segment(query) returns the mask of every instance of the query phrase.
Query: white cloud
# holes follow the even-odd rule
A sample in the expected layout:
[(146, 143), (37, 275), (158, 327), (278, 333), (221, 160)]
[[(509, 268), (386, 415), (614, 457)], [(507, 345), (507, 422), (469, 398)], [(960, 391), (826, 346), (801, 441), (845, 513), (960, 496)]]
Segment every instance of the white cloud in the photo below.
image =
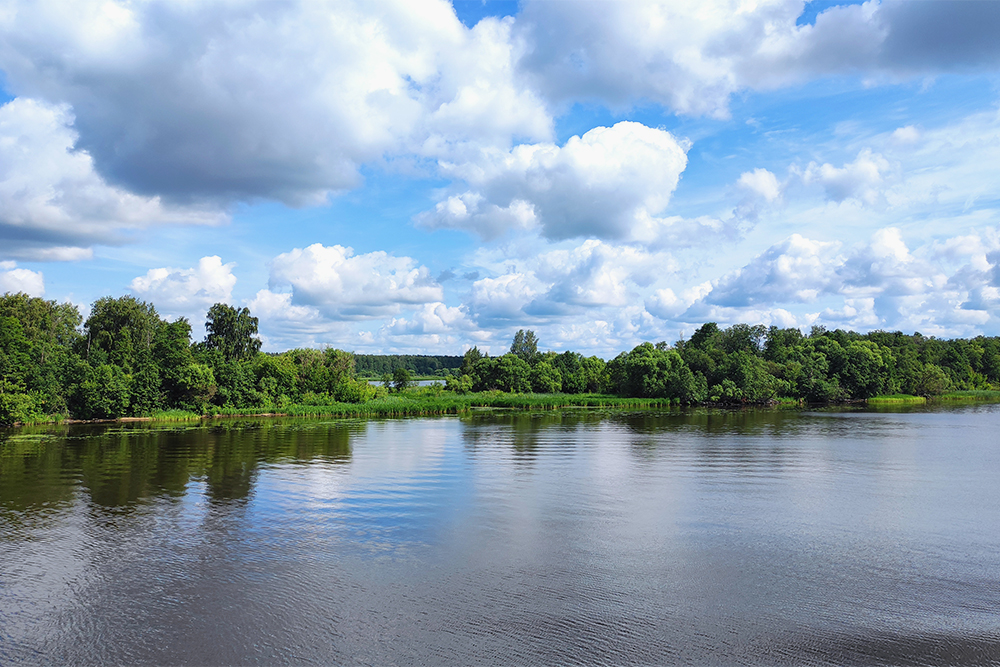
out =
[(300, 323), (309, 322), (317, 322), (322, 320), (322, 316), (316, 308), (308, 306), (297, 306), (292, 304), (292, 293), (276, 293), (265, 289), (257, 292), (253, 299), (248, 302), (247, 306), (254, 315), (265, 321), (281, 320)]
[(665, 320), (676, 320), (696, 302), (712, 291), (712, 284), (709, 280), (682, 291), (678, 296), (673, 289), (667, 287), (655, 290), (645, 302), (645, 307), (648, 312), (655, 316)]
[(913, 257), (902, 237), (902, 232), (894, 227), (876, 231), (869, 243), (859, 246), (843, 260), (837, 272), (841, 285), (839, 289), (854, 295), (881, 294), (919, 294), (928, 288), (939, 287), (946, 281), (944, 275), (935, 275), (933, 267)]
[(839, 244), (818, 242), (795, 234), (786, 240), (770, 248), (743, 267), (723, 277), (716, 282), (705, 301), (717, 305), (739, 307), (761, 303), (806, 302), (815, 300), (819, 294), (827, 289), (834, 266), (830, 262)]
[(609, 239), (626, 239), (673, 225), (675, 221), (655, 219), (666, 207), (687, 162), (687, 143), (679, 141), (668, 132), (625, 121), (610, 127), (597, 127), (580, 136), (572, 136), (562, 148), (551, 143), (523, 144), (508, 151), (486, 151), (477, 161), (442, 165), (445, 171), (468, 182), (476, 190), (442, 202), (433, 212), (418, 217), (418, 223), (428, 227), (448, 227), (472, 230), (487, 238), (498, 236), (504, 224), (518, 229), (535, 223), (546, 238), (555, 240), (582, 237)]
[(902, 145), (913, 144), (917, 142), (921, 137), (921, 133), (919, 129), (912, 125), (902, 127), (898, 128), (891, 133), (891, 138), (894, 143)]
[(762, 198), (769, 203), (774, 202), (780, 199), (782, 195), (783, 187), (778, 181), (776, 176), (771, 172), (765, 169), (757, 168), (750, 172), (743, 173), (738, 180), (737, 184), (751, 193)]
[[(798, 326), (815, 323), (863, 330), (878, 328), (917, 330), (929, 335), (973, 335), (986, 326), (1000, 330), (997, 314), (1000, 303), (1000, 246), (995, 228), (981, 234), (957, 237), (921, 247), (919, 254), (910, 250), (899, 228), (886, 228), (876, 231), (869, 240), (838, 252), (839, 244), (815, 241), (795, 235), (762, 253), (745, 266), (714, 281), (710, 291), (680, 314), (680, 306), (686, 302), (667, 291), (658, 291), (647, 307), (653, 314), (678, 321), (769, 322), (779, 319), (796, 320)], [(821, 307), (810, 313), (814, 303)], [(778, 306), (795, 306), (790, 311)]]
[(422, 213), (415, 218), (418, 225), (430, 229), (459, 229), (475, 233), (487, 240), (494, 239), (509, 231), (523, 231), (535, 227), (537, 219), (533, 205), (523, 200), (513, 200), (505, 207), (486, 202), (484, 196), (475, 192), (467, 192), (462, 194), (451, 196), (436, 205), (434, 211)]
[[(487, 276), (476, 279), (458, 304), (436, 298), (409, 303), (382, 298), (384, 313), (344, 314), (324, 303), (306, 303), (296, 293), (262, 290), (249, 304), (272, 341), (290, 340), (362, 350), (408, 352), (456, 350), (473, 343), (497, 353), (504, 351), (518, 328), (535, 329), (545, 349), (569, 349), (610, 356), (643, 340), (674, 340), (704, 321), (761, 323), (805, 328), (812, 324), (867, 330), (874, 328), (918, 330), (928, 335), (970, 335), (986, 329), (1000, 329), (995, 316), (1000, 306), (1000, 238), (994, 228), (912, 247), (899, 228), (883, 228), (863, 242), (848, 246), (795, 234), (769, 248), (743, 266), (711, 280), (699, 278), (668, 253), (592, 240), (576, 244), (533, 242), (537, 252), (510, 256), (510, 247), (481, 250), (462, 270), (474, 267)], [(312, 290), (337, 292), (336, 282), (311, 270)], [(375, 295), (391, 256), (360, 257), (377, 268)], [(289, 253), (282, 265), (303, 267), (317, 262)], [(359, 267), (331, 269), (339, 278), (367, 273)], [(344, 249), (338, 249), (331, 265), (354, 258)], [(351, 305), (351, 295), (330, 299)], [(405, 271), (417, 270), (410, 259)]]
[(872, 79), (895, 80), (953, 70), (994, 68), (1000, 61), (1000, 50), (993, 29), (1000, 20), (1000, 8), (989, 2), (910, 2), (891, 0), (829, 7), (818, 15), (814, 24), (796, 25), (806, 3), (801, 0), (726, 0), (702, 1), (652, 0), (629, 2), (557, 2), (527, 0), (515, 27), (515, 35), (529, 45), (519, 65), (550, 99), (563, 101), (600, 100), (622, 109), (649, 100), (684, 114), (726, 116), (729, 97), (739, 90), (773, 88), (831, 75), (861, 73)]
[[(546, 336), (547, 345), (611, 354), (622, 337), (633, 345), (644, 335), (662, 337), (657, 321), (640, 305), (643, 295), (661, 283), (677, 266), (669, 254), (594, 240), (546, 247), (538, 239), (545, 249), (537, 255), (526, 254), (515, 266), (502, 249), (483, 249), (475, 263), (460, 270), (474, 268), (489, 275), (474, 280), (459, 304), (443, 302), (443, 290), (415, 260), (377, 253), (355, 256), (348, 248), (317, 245), (283, 254), (272, 262), (271, 288), (259, 291), (247, 305), (260, 321), (270, 349), (305, 344), (332, 345), (346, 349), (419, 353), (455, 351), (472, 344), (491, 351), (504, 351), (514, 330), (530, 326)], [(290, 286), (292, 291), (275, 291)]]
[(493, 332), (482, 330), (470, 319), (464, 307), (453, 307), (440, 302), (425, 304), (410, 313), (406, 317), (394, 318), (383, 326), (374, 334), (372, 341), (380, 346), (375, 349), (411, 350), (427, 353), (439, 353), (454, 354), (471, 340), (480, 343), (490, 341), (493, 337)]
[(453, 307), (440, 302), (422, 304), (411, 310), (402, 310), (398, 316), (384, 320), (373, 329), (362, 328), (371, 321), (350, 321), (330, 319), (316, 307), (293, 305), (291, 293), (277, 293), (261, 289), (247, 304), (252, 313), (260, 319), (260, 327), (265, 339), (265, 349), (279, 351), (298, 346), (324, 347), (329, 346), (362, 352), (388, 353), (453, 354), (470, 340), (487, 341), (492, 337), (491, 333), (481, 330), (469, 319), (463, 307)]
[(670, 276), (678, 266), (669, 253), (655, 252), (628, 245), (615, 245), (595, 240), (588, 240), (578, 245), (550, 248), (521, 259), (516, 267), (507, 260), (491, 260), (488, 253), (478, 259), (498, 274), (506, 264), (508, 271), (492, 277), (485, 277), (474, 282), (466, 305), (471, 316), (486, 328), (529, 323), (539, 323), (575, 317), (613, 319), (618, 312), (641, 300), (641, 295), (651, 286)]
[(164, 206), (157, 197), (140, 197), (109, 184), (95, 172), (92, 159), (86, 151), (73, 150), (78, 137), (73, 128), (73, 117), (66, 105), (54, 106), (30, 99), (18, 98), (0, 107), (0, 255), (41, 260), (74, 260), (91, 257), (90, 245), (97, 243), (121, 243), (128, 231), (154, 224), (171, 223), (214, 223), (222, 219), (220, 213), (187, 208)]
[(130, 284), (130, 290), (137, 295), (152, 302), (163, 312), (180, 314), (195, 318), (202, 316), (211, 305), (221, 302), (230, 302), (232, 291), (238, 278), (231, 273), (235, 263), (222, 264), (221, 258), (217, 256), (209, 256), (200, 259), (197, 267), (188, 269), (162, 268), (150, 269), (145, 276), (136, 277)]
[(543, 287), (531, 274), (511, 272), (494, 278), (484, 278), (474, 282), (468, 304), (480, 321), (527, 319), (523, 309), (530, 304)]
[(893, 167), (886, 158), (879, 154), (874, 153), (869, 149), (865, 149), (860, 152), (855, 160), (839, 168), (827, 163), (820, 165), (814, 162), (809, 165), (802, 175), (802, 180), (806, 185), (819, 184), (825, 191), (828, 198), (838, 203), (848, 199), (855, 199), (873, 207), (883, 202), (887, 179), (891, 174)]
[(0, 64), (14, 93), (71, 105), (81, 133), (81, 145), (93, 158), (99, 172), (134, 192), (156, 194), (186, 200), (230, 201), (267, 197), (295, 204), (322, 203), (328, 194), (359, 184), (358, 166), (393, 154), (447, 155), (468, 144), (508, 146), (513, 136), (542, 140), (551, 135), (551, 119), (543, 101), (516, 77), (517, 44), (510, 38), (511, 21), (485, 20), (471, 30), (462, 25), (446, 0), (402, 0), (281, 3), (258, 1), (215, 3), (138, 2), (85, 0), (68, 4), (55, 0), (15, 0), (0, 17)]
[(314, 244), (304, 249), (295, 249), (277, 256), (271, 263), (269, 287), (272, 291), (277, 287), (291, 287), (292, 295), (290, 303), (297, 306), (312, 306), (326, 317), (335, 320), (362, 320), (396, 315), (403, 305), (415, 305), (443, 300), (442, 287), (431, 277), (428, 269), (409, 257), (396, 257), (381, 251), (358, 255), (350, 248)]
[(16, 268), (16, 263), (11, 261), (2, 261), (0, 265), (0, 294), (22, 292), (35, 297), (43, 297), (45, 292), (43, 273), (20, 268)]
[(462, 308), (450, 307), (442, 302), (424, 304), (412, 314), (410, 318), (394, 318), (386, 325), (385, 330), (396, 335), (402, 335), (449, 334), (457, 331), (475, 329), (474, 325), (468, 318), (466, 313)]

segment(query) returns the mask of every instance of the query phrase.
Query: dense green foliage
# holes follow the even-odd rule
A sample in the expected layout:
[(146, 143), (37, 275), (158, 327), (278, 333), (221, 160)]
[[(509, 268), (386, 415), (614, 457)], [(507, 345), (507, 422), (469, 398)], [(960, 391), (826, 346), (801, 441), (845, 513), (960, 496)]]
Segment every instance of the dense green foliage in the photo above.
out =
[[(540, 352), (534, 331), (518, 330), (508, 353), (493, 358), (474, 347), (461, 357), (355, 355), (339, 350), (294, 349), (280, 354), (261, 354), (256, 320), (247, 310), (216, 303), (207, 313), (205, 341), (193, 344), (188, 320), (164, 321), (152, 305), (129, 296), (98, 299), (84, 322), (75, 306), (17, 294), (0, 296), (0, 425), (38, 421), (61, 415), (81, 419), (106, 419), (179, 411), (172, 414), (229, 414), (297, 410), (320, 413), (342, 405), (367, 406), (333, 411), (337, 414), (389, 414), (409, 399), (412, 374), (438, 374), (445, 382), (425, 391), (433, 404), (409, 405), (402, 414), (452, 410), (481, 404), (500, 405), (511, 395), (549, 395), (554, 405), (578, 404), (576, 398), (598, 394), (676, 404), (764, 404), (776, 401), (830, 402), (885, 397), (882, 402), (912, 402), (907, 397), (996, 397), (1000, 388), (1000, 337), (948, 340), (880, 331), (863, 334), (815, 327), (807, 336), (798, 330), (740, 324), (723, 329), (709, 322), (675, 345), (644, 343), (608, 361), (571, 352)], [(380, 368), (385, 387), (378, 389), (355, 377), (357, 359), (367, 363), (365, 376)]]
[(362, 402), (375, 397), (375, 388), (354, 378), (354, 355), (338, 350), (293, 350), (277, 355), (260, 354), (256, 317), (221, 303), (209, 309), (205, 342), (191, 344), (191, 325), (183, 318), (170, 323), (160, 318), (153, 306), (130, 296), (98, 299), (85, 323), (74, 306), (16, 294), (0, 296), (0, 425), (41, 420), (53, 414), (82, 419), (101, 419), (148, 415), (175, 408), (200, 414), (219, 408), (271, 410), (296, 402), (315, 400)]
[(432, 355), (375, 355), (355, 354), (355, 366), (357, 374), (361, 377), (380, 378), (387, 373), (392, 374), (398, 368), (403, 368), (418, 376), (446, 376), (450, 370), (460, 368), (462, 361), (462, 356)]
[(699, 328), (688, 341), (679, 341), (672, 349), (662, 342), (655, 346), (645, 343), (609, 362), (610, 391), (628, 396), (667, 396), (683, 402), (764, 403), (785, 397), (810, 402), (825, 402), (865, 399), (881, 395), (902, 394), (934, 397), (950, 390), (994, 389), (1000, 387), (1000, 338), (977, 337), (971, 340), (943, 340), (931, 337), (876, 331), (866, 334), (814, 327), (808, 336), (797, 330), (739, 324), (723, 329), (710, 322)]

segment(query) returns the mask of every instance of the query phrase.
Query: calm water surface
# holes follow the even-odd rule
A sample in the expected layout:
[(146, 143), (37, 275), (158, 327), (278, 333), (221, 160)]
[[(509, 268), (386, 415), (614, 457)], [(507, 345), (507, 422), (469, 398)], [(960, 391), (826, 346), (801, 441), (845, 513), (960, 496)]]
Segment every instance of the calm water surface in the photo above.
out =
[(173, 426), (147, 424), (0, 430), (0, 664), (1000, 664), (1000, 407), (990, 406), (899, 413), (778, 411), (500, 414), (382, 421), (261, 420)]

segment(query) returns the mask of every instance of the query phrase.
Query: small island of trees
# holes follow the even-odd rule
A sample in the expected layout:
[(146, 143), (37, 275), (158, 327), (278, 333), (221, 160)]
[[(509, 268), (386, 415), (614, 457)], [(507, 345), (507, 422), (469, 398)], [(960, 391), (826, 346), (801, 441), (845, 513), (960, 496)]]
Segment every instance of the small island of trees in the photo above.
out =
[[(246, 309), (217, 303), (207, 311), (205, 341), (192, 343), (190, 323), (184, 317), (168, 323), (152, 305), (131, 296), (98, 299), (85, 322), (76, 306), (11, 292), (0, 297), (0, 425), (49, 421), (266, 413), (309, 414), (423, 414), (458, 411), (472, 406), (553, 407), (568, 405), (761, 405), (775, 402), (830, 403), (894, 396), (933, 397), (955, 392), (982, 393), (1000, 391), (1000, 338), (944, 339), (877, 330), (866, 334), (813, 327), (808, 336), (797, 329), (738, 324), (724, 328), (706, 322), (688, 340), (642, 344), (609, 360), (572, 352), (543, 352), (533, 331), (518, 330), (507, 353), (492, 357), (474, 347), (461, 356), (405, 355), (357, 355), (337, 349), (294, 349), (278, 354), (261, 352), (257, 319)], [(413, 375), (440, 378), (431, 387), (411, 388)], [(384, 378), (374, 385), (362, 377)]]

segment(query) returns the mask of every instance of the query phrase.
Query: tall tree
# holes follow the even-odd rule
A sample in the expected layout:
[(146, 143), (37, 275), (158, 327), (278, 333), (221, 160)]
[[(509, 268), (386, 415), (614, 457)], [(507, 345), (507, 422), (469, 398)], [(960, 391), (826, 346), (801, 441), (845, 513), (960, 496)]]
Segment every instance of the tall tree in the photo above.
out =
[(206, 325), (207, 334), (204, 345), (208, 350), (219, 350), (227, 361), (238, 361), (252, 358), (260, 350), (261, 340), (257, 337), (258, 329), (258, 318), (252, 317), (248, 308), (237, 309), (227, 304), (216, 303), (208, 310)]
[(522, 329), (517, 331), (511, 344), (510, 353), (515, 355), (527, 363), (532, 364), (538, 356), (538, 340), (535, 334), (532, 330), (524, 330)]
[(70, 303), (59, 304), (54, 301), (48, 301), (22, 293), (8, 293), (0, 296), (0, 317), (13, 317), (19, 320), (28, 339), (35, 343), (43, 343), (50, 345), (70, 346), (79, 336), (77, 329), (83, 320), (76, 306)]
[(128, 374), (148, 360), (157, 330), (164, 323), (159, 317), (154, 306), (129, 295), (117, 298), (105, 297), (94, 302), (91, 313), (84, 325), (84, 337), (80, 342), (84, 357), (93, 364), (108, 363), (121, 367)]

